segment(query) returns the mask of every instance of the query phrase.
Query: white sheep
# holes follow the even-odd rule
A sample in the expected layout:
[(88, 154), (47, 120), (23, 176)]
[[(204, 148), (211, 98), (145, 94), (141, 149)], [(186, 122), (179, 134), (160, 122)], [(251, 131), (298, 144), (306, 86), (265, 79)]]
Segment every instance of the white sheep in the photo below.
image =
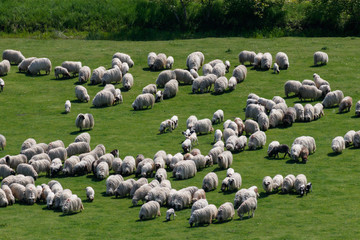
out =
[(115, 194), (116, 198), (119, 197), (124, 197), (130, 194), (131, 190), (133, 187), (136, 181), (133, 179), (129, 179), (125, 181), (121, 181), (115, 191)]
[(251, 217), (254, 217), (254, 213), (257, 207), (257, 202), (256, 198), (250, 197), (250, 198), (243, 202), (237, 210), (237, 213), (241, 220), (242, 220), (244, 214), (247, 213), (248, 213), (249, 216), (251, 211)]
[(195, 191), (192, 197), (192, 202), (193, 204), (199, 200), (202, 199), (206, 199), (206, 194), (204, 190), (202, 189), (197, 189), (199, 190)]
[(289, 66), (289, 60), (287, 54), (283, 52), (278, 52), (275, 57), (275, 60), (277, 64), (280, 69), (287, 69)]
[(42, 159), (44, 160), (39, 160), (31, 162), (31, 164), (37, 173), (40, 174), (42, 172), (48, 173), (47, 174), (49, 177), (50, 173), (50, 162), (46, 159)]
[(288, 97), (290, 93), (295, 93), (293, 94), (297, 95), (299, 94), (299, 90), (302, 85), (299, 81), (293, 80), (289, 80), (287, 81), (286, 81), (284, 85), (284, 89), (286, 97)]
[(196, 78), (199, 78), (199, 74), (193, 69), (192, 70), (191, 68), (190, 73), (194, 79), (194, 82)]
[(167, 179), (167, 173), (165, 169), (163, 168), (158, 168), (158, 169), (155, 174), (155, 179), (156, 179), (161, 183), (162, 181)]
[[(153, 63), (150, 69), (155, 70), (153, 71), (157, 71), (165, 69), (166, 65), (166, 62), (167, 58), (165, 54), (163, 53), (159, 53), (155, 58)], [(151, 59), (150, 60), (151, 62)]]
[(214, 143), (215, 143), (222, 140), (222, 135), (223, 135), (221, 130), (220, 129), (216, 129), (218, 130), (215, 130), (214, 137)]
[(254, 150), (258, 148), (262, 148), (266, 143), (266, 134), (262, 131), (258, 131), (254, 133), (249, 137), (249, 140), (248, 145), (250, 150)]
[(82, 66), (79, 71), (79, 76), (78, 81), (82, 83), (83, 82), (87, 82), (90, 78), (91, 73), (91, 69), (87, 66)]
[(294, 106), (294, 107), (296, 111), (296, 120), (299, 121), (304, 121), (304, 108), (300, 103), (296, 103)]
[[(259, 125), (256, 121), (249, 119), (247, 119), (244, 124), (245, 126), (244, 130), (248, 136), (249, 135), (250, 135), (258, 131), (260, 131), (260, 129)], [(224, 132), (224, 137), (225, 135), (225, 130)], [(225, 140), (225, 137), (224, 138)]]
[(270, 125), (269, 123), (269, 119), (265, 112), (260, 112), (258, 116), (257, 115), (257, 120), (259, 127), (260, 130), (263, 131), (267, 131)]
[(6, 146), (6, 139), (4, 135), (0, 134), (0, 146), (1, 150), (4, 150)]
[(344, 95), (342, 91), (340, 90), (337, 90), (330, 92), (327, 94), (322, 102), (325, 108), (333, 107), (334, 106), (339, 105), (344, 97)]
[(171, 220), (171, 216), (173, 216), (173, 220), (175, 220), (175, 217), (178, 215), (175, 214), (175, 210), (172, 208), (171, 208), (167, 210), (166, 213), (166, 220), (169, 221)]
[(61, 171), (62, 171), (63, 167), (62, 162), (59, 158), (55, 158), (54, 161), (53, 159), (50, 165), (50, 177), (54, 177), (55, 176)]
[(113, 82), (118, 83), (122, 81), (122, 73), (119, 67), (116, 66), (113, 68), (105, 71), (101, 79), (102, 84), (105, 85)]
[(150, 108), (148, 107), (152, 108), (153, 107), (155, 102), (155, 98), (152, 94), (148, 93), (144, 93), (146, 94), (141, 94), (137, 96), (135, 100), (132, 104), (132, 106), (134, 109), (135, 110), (141, 110), (145, 108), (143, 107)]
[(216, 94), (220, 94), (224, 92), (225, 92), (225, 91), (228, 87), (228, 81), (226, 77), (222, 76), (217, 79), (216, 80), (214, 84), (214, 91)]
[(84, 210), (84, 207), (81, 200), (77, 195), (73, 194), (70, 198), (66, 199), (66, 200), (63, 206), (62, 205), (62, 210), (63, 214), (67, 214), (77, 212)]
[(309, 151), (309, 153), (314, 153), (316, 150), (316, 146), (315, 139), (313, 137), (309, 136), (303, 136), (296, 138), (293, 143), (293, 145), (298, 144), (305, 146)]
[(82, 67), (82, 63), (78, 61), (65, 61), (60, 65), (63, 67), (67, 69), (68, 71), (69, 72), (73, 74), (73, 76), (76, 76), (74, 75), (79, 74), (80, 70)]
[(228, 82), (228, 87), (230, 91), (232, 91), (236, 89), (237, 81), (235, 77), (231, 77)]
[(116, 190), (118, 187), (120, 183), (124, 181), (123, 177), (119, 174), (115, 174), (117, 175), (110, 175), (106, 180), (106, 194), (110, 196), (114, 195)]
[(260, 52), (256, 54), (254, 58), (254, 62), (253, 64), (254, 68), (260, 68), (261, 66), (261, 60), (263, 56), (263, 53)]
[(273, 190), (273, 179), (269, 176), (265, 176), (263, 179), (262, 184), (263, 188), (266, 192), (267, 193), (271, 193)]
[[(203, 75), (205, 76), (212, 73), (213, 69), (213, 67), (209, 64), (204, 64), (202, 68)], [(196, 71), (195, 68), (194, 70)]]
[(175, 166), (173, 170), (173, 176), (177, 178), (175, 179), (187, 179), (195, 176), (197, 172), (197, 170), (196, 165), (194, 161), (179, 161)]
[(122, 63), (126, 62), (131, 69), (134, 65), (134, 63), (130, 56), (130, 55), (124, 53), (116, 52), (113, 56), (113, 58), (118, 58)]
[(186, 70), (182, 69), (175, 69), (174, 72), (176, 76), (176, 80), (180, 83), (185, 83), (183, 84), (191, 85), (193, 83), (194, 79), (190, 72)]
[(225, 151), (221, 153), (218, 156), (218, 164), (221, 169), (226, 169), (230, 167), (233, 161), (233, 156), (231, 152), (229, 151)]
[(156, 94), (157, 90), (157, 88), (155, 84), (149, 84), (143, 88), (142, 91), (143, 94), (146, 93)]
[(341, 153), (345, 148), (345, 141), (343, 137), (342, 136), (339, 136), (335, 137), (332, 141), (331, 146), (332, 150), (336, 153)]
[(77, 85), (75, 88), (75, 95), (78, 100), (82, 102), (88, 102), (90, 101), (90, 97), (88, 93), (86, 88), (80, 85)]
[(220, 109), (218, 110), (215, 112), (214, 112), (212, 120), (212, 124), (220, 123), (224, 121), (224, 114), (223, 110)]
[(80, 162), (80, 161), (79, 157), (75, 156), (71, 156), (71, 157), (65, 160), (62, 172), (63, 172), (64, 175), (73, 176), (74, 174), (74, 168), (76, 164)]
[(179, 88), (178, 85), (179, 85), (177, 80), (173, 79), (171, 80), (165, 84), (163, 95), (163, 98), (166, 99), (175, 97), (177, 93)]
[(309, 122), (314, 120), (314, 107), (310, 104), (306, 104), (304, 107), (304, 121), (305, 121)]
[(270, 111), (269, 118), (269, 123), (270, 127), (276, 127), (282, 123), (284, 116), (284, 112), (280, 109), (273, 109)]
[(188, 129), (192, 130), (195, 126), (195, 125), (198, 120), (196, 116), (193, 115), (189, 116), (189, 117), (186, 122), (187, 129)]
[(25, 187), (25, 200), (27, 204), (32, 205), (36, 202), (37, 196), (37, 190), (34, 184), (27, 184)]
[(218, 212), (216, 218), (219, 222), (225, 221), (230, 218), (231, 219), (233, 219), (235, 212), (233, 204), (229, 202), (227, 202), (223, 204), (218, 208)]
[(124, 89), (128, 91), (129, 90), (131, 89), (134, 84), (134, 79), (132, 74), (130, 73), (126, 73), (123, 77), (123, 83), (122, 81)]
[(213, 132), (214, 130), (211, 123), (210, 119), (206, 118), (204, 119), (202, 119), (195, 122), (194, 127), (195, 132), (199, 135), (204, 134), (208, 134), (209, 132)]
[[(151, 70), (154, 63), (157, 56), (155, 52), (150, 52), (147, 57), (147, 60), (148, 66)], [(115, 58), (113, 59), (117, 59), (119, 58)]]
[(22, 174), (26, 176), (30, 176), (34, 178), (36, 180), (38, 176), (38, 174), (35, 170), (33, 166), (27, 163), (22, 163), (18, 165), (16, 169), (17, 174)]
[(320, 88), (322, 85), (326, 85), (330, 86), (329, 82), (321, 78), (318, 74), (314, 73), (313, 76), (313, 77), (316, 87), (320, 89)]
[(344, 112), (342, 111), (346, 111), (349, 112), (352, 106), (352, 98), (348, 96), (344, 97), (341, 101), (339, 105), (339, 113)]
[(229, 177), (228, 181), (228, 185), (227, 189), (230, 191), (238, 190), (241, 187), (242, 183), (242, 179), (240, 174), (235, 172), (236, 173), (234, 173), (230, 176)]
[(202, 190), (203, 188), (205, 192), (211, 191), (216, 189), (218, 185), (218, 178), (216, 174), (217, 173), (211, 172), (204, 177), (202, 184)]
[(71, 109), (71, 104), (70, 100), (66, 100), (65, 105), (65, 113), (69, 113)]
[(207, 200), (205, 199), (200, 199), (196, 201), (195, 201), (192, 206), (191, 209), (191, 214), (195, 211), (199, 209), (201, 209), (209, 205)]
[(198, 71), (200, 67), (204, 64), (204, 60), (205, 60), (204, 56), (202, 52), (193, 52), (187, 56), (186, 64), (188, 69), (195, 69), (193, 70)]
[[(115, 95), (110, 91), (106, 89), (105, 89), (98, 92), (93, 99), (92, 103), (95, 107), (99, 107), (110, 106), (114, 105), (116, 100)], [(121, 93), (119, 94), (121, 95)], [(121, 98), (123, 97), (119, 97)]]
[(316, 120), (323, 116), (324, 116), (323, 105), (320, 103), (316, 103), (314, 106), (314, 119)]
[(322, 95), (322, 91), (317, 88), (316, 86), (306, 85), (302, 85), (299, 89), (299, 93), (298, 95), (300, 100), (307, 100), (305, 99), (315, 100), (319, 99)]
[(174, 58), (172, 56), (168, 56), (166, 60), (166, 69), (171, 69), (173, 67), (174, 63)]
[(273, 73), (275, 74), (279, 74), (280, 72), (279, 65), (276, 63), (274, 63), (273, 66)]
[(90, 83), (94, 85), (97, 84), (98, 84), (102, 82), (101, 80), (106, 70), (105, 67), (101, 66), (93, 70), (90, 80)]
[(160, 206), (158, 202), (154, 201), (150, 201), (141, 206), (140, 210), (139, 215), (140, 220), (144, 220), (154, 218), (156, 218), (156, 216), (161, 216), (160, 210)]
[(250, 51), (244, 50), (240, 52), (238, 56), (239, 61), (243, 66), (245, 62), (250, 62), (251, 65), (252, 63), (253, 65), (256, 54), (254, 51)]
[(65, 77), (69, 78), (71, 77), (67, 69), (63, 67), (60, 66), (56, 66), (54, 69), (55, 78), (57, 79), (61, 77), (59, 76), (62, 75), (62, 78), (66, 78)]
[(18, 183), (11, 183), (13, 184), (9, 185), (10, 188), (15, 199), (16, 199), (20, 202), (25, 202), (25, 188), (26, 190), (25, 186), (22, 185)]
[(56, 159), (54, 158), (59, 158), (60, 160), (65, 161), (67, 157), (67, 153), (66, 148), (62, 147), (56, 147), (58, 148), (54, 148), (50, 150), (49, 150), (48, 154), (51, 160)]
[(135, 170), (135, 161), (134, 157), (130, 156), (126, 156), (123, 160), (123, 162), (121, 166), (121, 174), (125, 175), (129, 175), (133, 173)]
[(84, 129), (92, 129), (94, 126), (94, 119), (93, 115), (89, 113), (84, 113), (86, 114), (79, 113), (75, 121), (75, 123), (76, 127), (80, 128), (80, 132), (81, 131)]
[(272, 189), (276, 191), (278, 191), (279, 188), (282, 188), (283, 182), (283, 176), (279, 174), (277, 174), (277, 176), (276, 174), (272, 180)]
[(9, 205), (8, 198), (7, 200), (6, 193), (2, 190), (4, 189), (0, 189), (0, 207), (5, 207)]
[(47, 58), (38, 58), (34, 60), (33, 60), (29, 66), (28, 68), (28, 72), (32, 75), (40, 74), (41, 71), (45, 71), (47, 73), (45, 74), (50, 74), (52, 65), (51, 66), (51, 61)]
[(5, 178), (11, 175), (15, 175), (15, 173), (14, 169), (10, 168), (8, 165), (4, 164), (0, 164), (0, 177)]
[(356, 103), (355, 112), (355, 116), (359, 117), (360, 115), (360, 100)]
[(16, 50), (8, 49), (3, 51), (2, 59), (5, 60), (7, 60), (11, 63), (18, 64), (24, 60), (25, 58), (21, 52)]
[(307, 180), (306, 176), (304, 174), (300, 174), (296, 176), (294, 184), (295, 191), (302, 196), (303, 196), (306, 190)]
[(15, 197), (13, 195), (11, 190), (8, 185), (2, 185), (1, 188), (4, 192), (6, 196), (8, 203), (8, 205), (13, 205), (15, 202)]
[(173, 79), (176, 79), (176, 75), (174, 71), (170, 70), (164, 70), (166, 71), (162, 71), (158, 76), (156, 80), (156, 85), (159, 87), (164, 87), (167, 82)]
[(209, 150), (208, 156), (210, 157), (213, 162), (213, 164), (217, 164), (218, 162), (218, 157), (223, 151), (224, 153), (224, 145), (220, 146), (216, 145), (218, 146), (216, 146)]
[(255, 120), (257, 120), (257, 118), (260, 113), (265, 111), (265, 107), (261, 105), (257, 104), (250, 104), (246, 106), (245, 113), (245, 117), (246, 119), (251, 118)]
[(18, 68), (19, 72), (27, 72), (28, 68), (28, 67), (31, 63), (32, 61), (36, 59), (36, 57), (30, 57), (28, 58), (27, 58), (23, 60), (18, 64)]
[(314, 60), (314, 65), (316, 66), (320, 61), (321, 65), (326, 65), (328, 62), (328, 57), (327, 53), (319, 51), (318, 51), (316, 52), (315, 52), (313, 56)]
[(266, 52), (267, 53), (264, 53), (261, 59), (261, 69), (265, 70), (269, 70), (272, 65), (272, 57), (270, 53)]
[(345, 147), (349, 147), (352, 143), (353, 145), (353, 140), (356, 132), (353, 130), (348, 131), (344, 136), (345, 146)]
[(305, 79), (302, 81), (302, 85), (315, 86), (316, 86), (315, 82), (313, 80)]
[(30, 183), (34, 184), (35, 182), (33, 177), (29, 176), (25, 176), (22, 174), (17, 173), (19, 174), (15, 175), (11, 175), (5, 178), (1, 181), (1, 186), (6, 185), (10, 186), (10, 185), (14, 183), (18, 183), (24, 186), (25, 186)]
[(214, 219), (216, 218), (217, 214), (217, 209), (215, 205), (211, 204), (205, 207), (194, 211), (191, 215), (189, 221), (190, 226), (191, 228), (194, 224), (198, 226), (200, 224), (211, 224)]
[(214, 65), (212, 73), (218, 77), (218, 78), (224, 76), (225, 76), (226, 72), (226, 67), (224, 63), (223, 62), (219, 62), (221, 63), (216, 63), (218, 64)]

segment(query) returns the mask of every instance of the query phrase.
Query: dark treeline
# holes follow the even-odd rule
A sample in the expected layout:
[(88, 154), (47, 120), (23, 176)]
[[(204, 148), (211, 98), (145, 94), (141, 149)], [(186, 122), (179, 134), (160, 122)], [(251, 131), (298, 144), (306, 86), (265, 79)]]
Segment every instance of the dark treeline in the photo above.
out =
[(89, 39), (114, 39), (147, 40), (215, 36), (242, 36), (247, 37), (270, 36), (358, 36), (360, 32), (360, 0), (100, 0), (29, 0), (25, 1), (17, 0), (2, 0), (0, 6), (0, 30), (2, 34), (13, 34), (62, 33), (55, 36), (64, 36), (68, 33), (84, 35)]

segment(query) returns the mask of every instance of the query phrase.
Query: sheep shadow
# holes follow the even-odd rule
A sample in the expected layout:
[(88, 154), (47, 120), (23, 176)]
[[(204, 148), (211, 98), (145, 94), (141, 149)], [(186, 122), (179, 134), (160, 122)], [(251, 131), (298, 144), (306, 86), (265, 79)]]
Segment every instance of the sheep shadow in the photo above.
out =
[(62, 213), (64, 214), (59, 215), (59, 217), (68, 217), (69, 215), (69, 217), (73, 215), (75, 215), (79, 213), (82, 213), (80, 212), (73, 212), (71, 213), (66, 213), (68, 214)]
[(336, 114), (342, 115), (343, 114), (349, 113), (351, 111), (349, 110), (350, 111), (337, 112)]
[[(88, 82), (82, 82), (76, 81), (76, 83), (75, 81), (73, 85), (77, 85), (76, 86), (80, 85), (84, 85)], [(88, 85), (89, 85), (89, 84), (88, 83)]]
[(69, 102), (74, 103), (84, 103), (78, 99), (74, 99), (76, 100), (72, 100)]
[(300, 103), (312, 103), (315, 101), (309, 100), (297, 100), (299, 101), (294, 101), (294, 104), (298, 103), (302, 104)]
[(321, 67), (326, 65), (328, 64), (326, 64), (315, 64), (317, 65), (312, 65), (308, 67), (315, 68)]
[(271, 161), (280, 161), (278, 160), (282, 161), (280, 160), (285, 160), (285, 157), (281, 158), (282, 157), (276, 158), (278, 157), (272, 157), (266, 156), (263, 158)]
[(297, 95), (292, 95), (290, 96), (284, 97), (284, 99), (291, 99), (296, 98), (299, 96)]
[(140, 220), (142, 219), (135, 220), (135, 222), (144, 222), (154, 220), (157, 218), (155, 217), (156, 218), (146, 219)]
[(105, 179), (99, 179), (97, 178), (93, 175), (87, 175), (86, 178), (91, 178), (91, 181), (96, 182), (100, 182), (104, 180)]
[(244, 221), (251, 219), (252, 218), (251, 215), (247, 215), (249, 216), (243, 216), (243, 218), (241, 219), (239, 218), (234, 220), (237, 221), (242, 221), (246, 220)]
[(359, 116), (355, 115), (351, 116), (351, 118), (359, 118), (360, 116), (359, 114)]
[(305, 163), (301, 161), (301, 162), (296, 160), (290, 159), (287, 161), (286, 160), (286, 164), (307, 164)]
[(152, 71), (149, 67), (145, 67), (141, 69), (144, 71), (147, 71), (152, 72)]
[(340, 153), (336, 152), (331, 152), (326, 155), (329, 157), (335, 157), (342, 154), (340, 151)]
[(68, 114), (66, 111), (64, 111), (62, 112), (60, 113), (64, 115)]
[(263, 192), (262, 191), (259, 195), (259, 199), (263, 199), (269, 197), (270, 194), (271, 196), (271, 194)]
[(232, 195), (238, 191), (232, 191), (226, 190), (228, 191), (220, 191), (217, 193), (223, 193), (223, 195)]
[(232, 219), (228, 219), (226, 220), (213, 222), (213, 224), (222, 224), (227, 223), (231, 221), (232, 221)]
[(79, 131), (74, 131), (69, 134), (72, 135), (77, 135), (84, 132), (88, 132), (90, 130), (81, 130), (83, 131), (77, 130)]
[(214, 169), (213, 172), (217, 172), (226, 170), (227, 169), (222, 169), (218, 167)]
[[(47, 73), (41, 74), (42, 73), (33, 75), (29, 73), (24, 74), (28, 77), (33, 77), (34, 78), (46, 76), (51, 74), (45, 74)], [(56, 79), (52, 79), (50, 80), (54, 80)]]

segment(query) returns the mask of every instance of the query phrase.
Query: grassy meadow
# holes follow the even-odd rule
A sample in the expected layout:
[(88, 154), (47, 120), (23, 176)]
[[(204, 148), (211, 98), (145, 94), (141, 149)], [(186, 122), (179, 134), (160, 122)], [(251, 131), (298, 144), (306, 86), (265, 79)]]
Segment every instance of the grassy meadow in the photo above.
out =
[[(196, 115), (198, 119), (211, 118), (216, 109), (224, 109), (225, 119), (244, 118), (247, 95), (252, 92), (266, 98), (281, 96), (285, 98), (283, 86), (286, 81), (310, 79), (315, 72), (330, 83), (332, 90), (341, 89), (345, 95), (353, 98), (354, 105), (350, 113), (338, 114), (338, 108), (325, 109), (325, 116), (311, 123), (294, 123), (292, 127), (269, 129), (266, 133), (268, 142), (264, 148), (254, 151), (245, 151), (235, 154), (232, 167), (242, 175), (242, 187), (258, 186), (261, 194), (254, 217), (240, 221), (236, 214), (232, 221), (190, 228), (188, 221), (191, 209), (178, 210), (175, 221), (165, 222), (166, 207), (161, 208), (162, 217), (140, 223), (138, 216), (140, 206), (132, 207), (131, 200), (105, 196), (105, 180), (99, 181), (91, 175), (76, 177), (57, 177), (64, 188), (69, 188), (83, 200), (85, 210), (81, 213), (64, 216), (61, 212), (46, 209), (46, 204), (40, 203), (30, 206), (17, 203), (0, 210), (0, 239), (188, 239), (192, 238), (213, 239), (239, 238), (252, 239), (356, 239), (360, 237), (359, 223), (360, 217), (359, 150), (351, 147), (336, 155), (332, 153), (331, 142), (334, 137), (343, 135), (349, 130), (359, 130), (359, 119), (354, 117), (355, 103), (360, 99), (359, 38), (290, 38), (264, 39), (228, 38), (212, 38), (188, 40), (129, 42), (123, 41), (0, 39), (0, 52), (6, 49), (20, 50), (26, 56), (46, 57), (51, 60), (53, 68), (66, 60), (80, 61), (92, 69), (102, 66), (111, 67), (111, 60), (114, 52), (124, 52), (131, 56), (136, 65), (128, 71), (134, 75), (134, 86), (131, 90), (122, 92), (125, 103), (105, 108), (94, 108), (91, 103), (80, 103), (76, 100), (74, 88), (77, 84), (77, 78), (56, 80), (54, 74), (31, 77), (19, 72), (14, 64), (9, 74), (2, 77), (6, 84), (4, 90), (0, 95), (0, 131), (7, 139), (7, 148), (0, 152), (0, 157), (18, 154), (23, 141), (31, 137), (45, 143), (60, 139), (68, 146), (79, 133), (74, 122), (78, 113), (93, 113), (96, 127), (90, 131), (92, 148), (101, 143), (105, 145), (107, 152), (117, 148), (121, 157), (140, 154), (152, 158), (159, 149), (171, 154), (182, 152), (181, 143), (184, 138), (181, 133), (186, 127), (186, 119), (191, 115)], [(151, 51), (173, 56), (175, 60), (174, 68), (186, 68), (186, 56), (193, 51), (203, 51), (206, 62), (216, 59), (229, 60), (231, 64), (230, 72), (225, 75), (229, 79), (235, 66), (239, 64), (238, 53), (245, 49), (260, 52), (270, 52), (274, 58), (278, 51), (286, 52), (290, 61), (290, 67), (276, 75), (269, 71), (257, 71), (248, 66), (248, 75), (244, 82), (238, 84), (236, 90), (219, 95), (208, 94), (192, 94), (190, 85), (180, 85), (177, 97), (155, 104), (152, 110), (132, 111), (131, 104), (145, 85), (155, 82), (159, 72), (151, 72), (147, 67), (147, 54)], [(309, 135), (315, 137), (317, 149), (306, 165), (294, 163), (289, 157), (273, 160), (266, 157), (267, 144), (277, 139), (280, 143), (291, 145), (294, 139), (303, 135)], [(304, 173), (313, 185), (313, 193), (303, 197), (293, 194), (265, 194), (261, 186), (263, 176), (287, 175)], [(168, 175), (174, 189), (194, 185), (201, 188), (203, 176), (212, 171), (216, 171), (220, 184), (226, 174), (226, 170), (219, 170), (216, 165), (198, 172), (194, 178), (178, 181)], [(208, 201), (218, 207), (228, 201), (233, 202), (235, 193), (222, 193), (219, 188), (206, 194)], [(179, 116), (179, 127), (171, 133), (158, 134), (159, 124), (174, 115)], [(329, 65), (313, 67), (313, 53), (322, 49), (329, 54)], [(213, 134), (199, 136), (199, 148), (205, 156), (212, 147)], [(84, 188), (91, 185), (96, 191), (94, 203), (87, 202)], [(91, 99), (103, 86), (93, 86), (85, 84)], [(64, 114), (64, 104), (67, 99), (71, 100), (72, 108), (70, 114)], [(51, 180), (42, 173), (35, 184), (47, 183)], [(300, 99), (292, 97), (286, 99), (288, 106), (293, 106)], [(222, 123), (213, 127), (222, 129)]]

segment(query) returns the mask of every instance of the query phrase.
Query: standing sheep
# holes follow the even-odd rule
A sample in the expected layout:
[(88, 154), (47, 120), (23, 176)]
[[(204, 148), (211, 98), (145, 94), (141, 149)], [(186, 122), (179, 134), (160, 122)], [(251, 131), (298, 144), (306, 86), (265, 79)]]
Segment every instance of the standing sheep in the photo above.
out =
[(345, 148), (345, 141), (343, 137), (342, 136), (339, 136), (335, 137), (332, 141), (331, 146), (332, 150), (336, 153), (341, 153)]
[(100, 107), (111, 106), (115, 104), (116, 100), (122, 101), (121, 100), (121, 94), (120, 92), (120, 97), (118, 97), (118, 100), (115, 96), (113, 92), (112, 94), (112, 90), (107, 89), (103, 89), (97, 93), (93, 99), (92, 104), (96, 107)]
[(95, 192), (93, 188), (89, 186), (84, 190), (86, 190), (86, 194), (88, 201), (92, 202), (94, 199)]
[(166, 99), (175, 97), (178, 91), (178, 81), (174, 79), (166, 83), (165, 86), (163, 94), (163, 98)]
[(248, 146), (250, 150), (254, 150), (258, 148), (262, 148), (266, 143), (266, 134), (262, 131), (258, 131), (254, 133), (253, 133), (249, 138)]
[(212, 120), (212, 124), (220, 123), (224, 121), (224, 114), (223, 110), (220, 109), (218, 110), (215, 112), (214, 112)]
[(339, 105), (344, 97), (344, 95), (342, 91), (340, 90), (337, 90), (330, 92), (327, 94), (322, 102), (325, 108), (329, 108), (334, 106)]
[(254, 217), (254, 213), (257, 207), (257, 202), (256, 198), (250, 197), (252, 198), (250, 198), (243, 202), (237, 210), (238, 215), (242, 221), (242, 219), (244, 214), (247, 213), (250, 215), (250, 211), (251, 213), (251, 217)]
[(6, 146), (6, 139), (4, 135), (0, 134), (0, 146), (1, 150), (4, 150)]
[(348, 131), (345, 135), (344, 135), (345, 147), (349, 147), (352, 143), (353, 145), (353, 142), (354, 136), (356, 132), (353, 130)]
[(113, 82), (118, 83), (122, 81), (122, 73), (119, 67), (116, 66), (113, 68), (105, 71), (102, 77), (101, 81), (104, 86)]
[(344, 112), (342, 111), (346, 111), (349, 112), (352, 106), (352, 98), (348, 96), (344, 97), (341, 101), (339, 105), (339, 113)]
[(218, 155), (218, 162), (219, 168), (224, 169), (226, 169), (230, 167), (233, 161), (233, 156), (231, 152), (229, 151), (226, 151), (222, 152), (222, 153)]
[(295, 96), (299, 94), (299, 90), (302, 85), (299, 81), (293, 80), (289, 80), (284, 84), (284, 88), (286, 97), (288, 97), (290, 93), (294, 93), (295, 95)]
[(245, 62), (249, 62), (252, 65), (254, 63), (254, 59), (256, 55), (256, 53), (252, 51), (250, 51), (244, 50), (240, 52), (238, 56), (239, 61), (243, 66)]
[(283, 193), (288, 193), (293, 189), (295, 181), (295, 176), (291, 174), (290, 174), (286, 176), (283, 181), (282, 190)]
[(265, 193), (271, 193), (273, 190), (273, 179), (269, 176), (265, 176), (263, 179), (262, 185), (264, 190), (267, 192)]
[(130, 73), (126, 73), (123, 77), (123, 86), (126, 91), (130, 90), (134, 84), (134, 79), (132, 74)]
[(40, 74), (40, 70), (41, 72), (42, 70), (46, 72), (46, 74), (50, 74), (52, 65), (51, 66), (51, 61), (47, 58), (38, 58), (31, 62), (31, 63), (28, 68), (28, 72), (32, 75)]
[(161, 216), (160, 209), (160, 205), (158, 202), (154, 201), (150, 201), (142, 205), (140, 209), (139, 216), (140, 220), (144, 220), (154, 218), (156, 218), (156, 216)]
[(218, 178), (216, 174), (217, 173), (211, 172), (204, 177), (202, 185), (202, 190), (203, 188), (205, 192), (211, 191), (216, 189), (218, 185)]
[(307, 180), (306, 176), (304, 174), (300, 174), (296, 176), (294, 184), (294, 189), (295, 187), (296, 192), (302, 196), (304, 195), (306, 190)]
[(211, 224), (213, 219), (215, 219), (217, 215), (217, 209), (215, 205), (211, 204), (205, 207), (194, 211), (191, 215), (189, 221), (190, 227), (194, 226), (192, 225), (194, 224), (198, 226), (200, 224)]
[(90, 79), (90, 83), (93, 85), (98, 84), (102, 82), (101, 80), (103, 76), (105, 71), (106, 71), (105, 67), (101, 66), (97, 68), (92, 72), (92, 74)]
[(71, 77), (67, 69), (63, 67), (60, 66), (56, 66), (54, 69), (55, 78), (57, 79), (60, 78), (60, 73), (62, 76), (62, 78), (66, 78), (65, 77), (69, 78)]
[(80, 83), (87, 82), (90, 78), (91, 70), (88, 66), (84, 66), (80, 68), (79, 72), (79, 76), (78, 80)]
[(216, 94), (220, 94), (225, 92), (225, 91), (228, 87), (228, 81), (226, 77), (222, 76), (217, 79), (216, 80), (214, 84), (214, 91)]
[(278, 52), (275, 57), (276, 61), (276, 62), (278, 65), (280, 69), (287, 69), (289, 66), (289, 60), (287, 54), (283, 52)]
[(27, 72), (28, 68), (29, 64), (30, 65), (32, 61), (36, 59), (36, 57), (30, 57), (28, 58), (27, 58), (23, 60), (19, 63), (18, 68), (19, 72)]
[(272, 180), (272, 186), (273, 190), (278, 191), (280, 187), (281, 188), (282, 188), (283, 182), (283, 176), (279, 174), (277, 174), (277, 176), (276, 174)]
[(326, 65), (328, 62), (328, 57), (327, 53), (319, 51), (318, 51), (316, 52), (315, 52), (313, 56), (314, 60), (314, 66), (316, 66), (320, 61), (321, 65)]
[(149, 84), (143, 88), (142, 91), (143, 94), (146, 93), (156, 94), (157, 90), (157, 88), (155, 84)]
[(75, 87), (75, 94), (77, 99), (82, 102), (89, 102), (90, 100), (90, 96), (89, 96), (86, 88), (82, 86), (79, 85)]
[(71, 104), (70, 100), (66, 100), (65, 105), (65, 113), (69, 113), (71, 109)]
[(120, 184), (120, 183), (124, 181), (123, 177), (119, 174), (115, 174), (117, 175), (112, 175), (107, 178), (106, 181), (106, 194), (110, 196), (114, 195), (116, 191), (116, 190)]
[(118, 58), (122, 63), (126, 62), (131, 69), (134, 65), (134, 62), (133, 61), (129, 55), (124, 53), (116, 52), (113, 56), (113, 58)]
[(204, 56), (202, 52), (194, 52), (190, 54), (189, 54), (186, 61), (187, 68), (190, 70), (191, 69), (195, 69), (193, 70), (198, 71), (200, 67), (204, 64), (204, 60), (205, 60)]
[(149, 108), (149, 107), (151, 108), (153, 107), (155, 102), (155, 98), (152, 94), (148, 93), (144, 93), (146, 94), (141, 94), (137, 96), (135, 100), (132, 104), (132, 106), (135, 111), (138, 110), (142, 110), (144, 107)]
[(164, 87), (167, 82), (173, 79), (176, 79), (176, 75), (174, 71), (170, 70), (167, 70), (163, 71), (159, 74), (157, 80), (156, 78), (156, 83), (157, 87), (161, 87), (160, 88)]
[(214, 130), (211, 123), (210, 119), (204, 118), (206, 119), (203, 119), (196, 121), (194, 125), (194, 129), (197, 135), (206, 134), (210, 133), (208, 132), (213, 132)]
[(84, 208), (81, 200), (77, 195), (73, 194), (71, 197), (66, 200), (62, 207), (62, 210), (63, 214), (67, 214), (77, 212), (84, 210)]
[(194, 161), (179, 161), (175, 166), (173, 170), (173, 176), (177, 178), (175, 179), (187, 179), (195, 176), (197, 172), (196, 165)]
[(79, 73), (82, 66), (82, 63), (78, 61), (65, 61), (63, 62), (62, 62), (61, 66), (67, 69), (68, 71), (69, 72), (73, 74), (73, 76), (74, 76)]
[(81, 131), (84, 129), (92, 129), (94, 126), (94, 120), (93, 115), (89, 113), (85, 113), (85, 114), (80, 113), (77, 117), (75, 123), (76, 127), (80, 128), (80, 132)]
[(272, 57), (270, 53), (266, 52), (267, 53), (264, 53), (261, 59), (261, 69), (265, 70), (269, 70), (272, 65)]
[(16, 50), (8, 49), (3, 51), (2, 59), (5, 60), (7, 60), (11, 63), (18, 64), (24, 60), (25, 58), (21, 52)]
[(230, 218), (233, 219), (235, 212), (233, 204), (229, 202), (227, 202), (223, 204), (218, 208), (218, 212), (216, 217), (217, 221), (221, 222), (225, 221)]
[(174, 217), (178, 215), (175, 214), (175, 210), (172, 208), (171, 208), (167, 210), (166, 213), (166, 221), (170, 221), (171, 220), (171, 216), (173, 216), (173, 220), (176, 218)]

